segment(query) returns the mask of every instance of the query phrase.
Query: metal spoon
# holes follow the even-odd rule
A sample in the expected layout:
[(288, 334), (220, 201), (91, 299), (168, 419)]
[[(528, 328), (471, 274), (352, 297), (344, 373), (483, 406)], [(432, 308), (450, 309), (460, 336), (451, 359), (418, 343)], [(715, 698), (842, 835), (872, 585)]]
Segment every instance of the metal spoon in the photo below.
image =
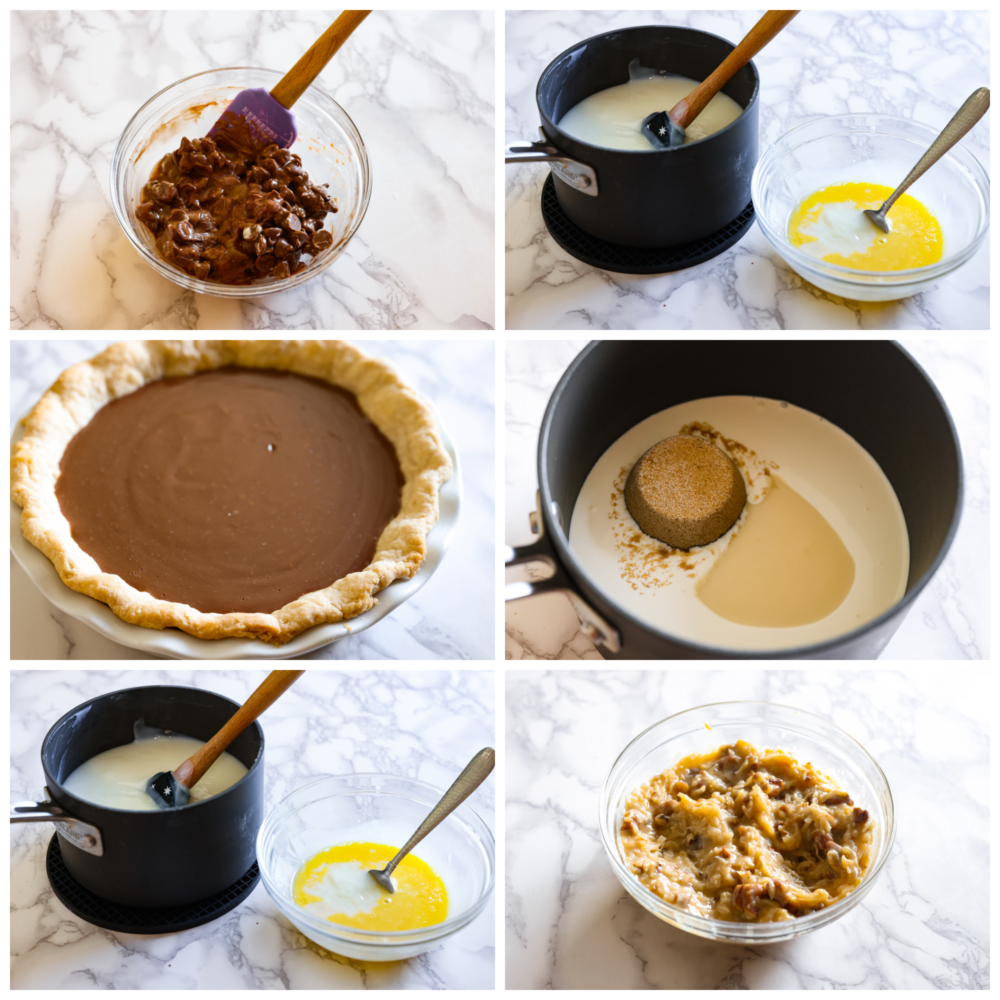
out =
[(393, 871), (407, 854), (429, 833), (438, 825), (480, 785), (494, 768), (495, 760), (495, 752), (493, 748), (485, 748), (478, 752), (434, 807), (403, 847), (382, 871), (370, 870), (369, 873), (380, 885), (391, 893), (395, 892), (397, 887), (392, 875)]
[(978, 122), (988, 109), (990, 104), (990, 90), (984, 87), (976, 90), (965, 102), (937, 137), (907, 176), (878, 210), (872, 209), (863, 210), (865, 216), (883, 232), (889, 233), (891, 229), (885, 215), (901, 194), (961, 139)]

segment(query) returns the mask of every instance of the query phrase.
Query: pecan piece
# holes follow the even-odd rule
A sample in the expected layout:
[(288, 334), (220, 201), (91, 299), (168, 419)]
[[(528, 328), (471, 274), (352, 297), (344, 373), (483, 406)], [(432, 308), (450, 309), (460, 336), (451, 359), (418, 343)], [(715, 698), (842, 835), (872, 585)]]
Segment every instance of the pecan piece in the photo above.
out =
[(828, 796), (822, 800), (822, 805), (829, 806), (835, 806), (844, 804), (853, 805), (853, 801), (848, 794), (841, 792), (837, 792), (832, 795)]
[(840, 858), (839, 847), (829, 833), (821, 830), (816, 830), (813, 834), (812, 838), (817, 855), (820, 859), (825, 860), (833, 867), (840, 868)]
[(741, 884), (734, 887), (732, 897), (734, 907), (754, 916), (758, 915), (758, 900), (767, 893), (767, 886), (762, 884), (754, 884)]

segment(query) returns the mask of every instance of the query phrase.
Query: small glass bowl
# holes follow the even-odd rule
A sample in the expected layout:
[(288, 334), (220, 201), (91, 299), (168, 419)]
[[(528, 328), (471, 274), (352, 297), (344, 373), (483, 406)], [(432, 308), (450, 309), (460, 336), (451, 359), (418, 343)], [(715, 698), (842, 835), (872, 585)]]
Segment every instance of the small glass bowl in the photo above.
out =
[(294, 902), (292, 894), (293, 879), (304, 863), (324, 848), (353, 841), (403, 845), (442, 796), (443, 790), (410, 778), (378, 774), (353, 774), (320, 779), (297, 789), (271, 810), (258, 832), (257, 857), (264, 885), (281, 912), (309, 939), (335, 953), (349, 958), (371, 961), (399, 961), (423, 953), (470, 923), (481, 913), (491, 893), (495, 877), (495, 846), (492, 832), (467, 802), (453, 811), (414, 851), (442, 877), (449, 895), (449, 917), (442, 923), (412, 931), (379, 932), (342, 926), (310, 914)]
[(309, 260), (305, 269), (285, 279), (266, 278), (251, 285), (233, 286), (199, 280), (165, 262), (156, 251), (153, 234), (134, 216), (142, 191), (158, 161), (178, 147), (182, 138), (204, 137), (240, 90), (255, 87), (273, 88), (283, 74), (265, 69), (239, 67), (207, 71), (175, 82), (151, 98), (136, 112), (119, 139), (111, 165), (111, 195), (116, 217), (127, 237), (146, 262), (163, 277), (189, 290), (224, 298), (258, 297), (295, 287), (321, 273), (338, 258), (362, 222), (370, 200), (372, 185), (371, 169), (365, 144), (350, 117), (336, 102), (313, 83), (294, 105), (298, 136), (290, 149), (300, 157), (312, 183), (329, 185), (328, 194), (337, 201), (338, 212), (327, 216), (323, 227), (333, 230), (334, 245)]
[(826, 292), (857, 301), (886, 301), (902, 298), (929, 289), (943, 277), (967, 262), (979, 249), (988, 231), (990, 187), (987, 172), (963, 144), (955, 146), (907, 190), (939, 220), (944, 238), (944, 254), (940, 262), (922, 267), (891, 272), (858, 270), (817, 260), (789, 242), (786, 229), (792, 213), (805, 197), (831, 184), (862, 180), (896, 189), (941, 130), (899, 117), (880, 114), (851, 114), (825, 117), (793, 128), (765, 151), (753, 173), (751, 191), (758, 223), (773, 248), (798, 274)]
[[(895, 836), (895, 813), (888, 781), (878, 764), (855, 739), (824, 718), (789, 707), (763, 702), (744, 701), (712, 704), (687, 710), (656, 723), (631, 741), (614, 763), (602, 787), (600, 802), (600, 824), (602, 839), (616, 876), (630, 895), (655, 916), (680, 929), (704, 938), (752, 945), (787, 941), (836, 921), (860, 903), (870, 891), (887, 861)], [(785, 750), (799, 761), (811, 761), (819, 770), (836, 779), (861, 808), (867, 809), (875, 825), (873, 859), (859, 886), (844, 899), (824, 909), (784, 921), (757, 924), (723, 921), (692, 914), (663, 900), (640, 883), (623, 860), (618, 837), (627, 798), (634, 789), (690, 754), (709, 752), (741, 738), (758, 747)]]

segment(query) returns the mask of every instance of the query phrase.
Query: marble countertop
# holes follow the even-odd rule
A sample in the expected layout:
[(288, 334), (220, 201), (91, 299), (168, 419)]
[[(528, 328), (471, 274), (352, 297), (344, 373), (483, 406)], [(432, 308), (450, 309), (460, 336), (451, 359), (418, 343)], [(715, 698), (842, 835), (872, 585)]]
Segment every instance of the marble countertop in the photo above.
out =
[[(989, 803), (983, 797), (990, 784), (988, 672), (982, 669), (951, 671), (946, 682), (936, 668), (889, 671), (760, 671), (744, 669), (729, 671), (508, 671), (506, 676), (505, 823), (506, 989), (989, 989)], [(861, 904), (827, 927), (787, 943), (753, 948), (698, 939), (659, 921), (626, 893), (614, 874), (601, 841), (598, 820), (600, 788), (618, 753), (646, 727), (675, 712), (721, 699), (767, 700), (811, 711), (835, 722), (863, 744), (888, 777), (897, 815), (896, 842), (878, 882)]]
[(109, 194), (109, 166), (119, 135), (141, 104), (178, 79), (212, 68), (253, 65), (287, 71), (332, 22), (338, 12), (292, 11), (209, 12), (199, 11), (18, 11), (11, 18), (11, 325), (13, 329), (479, 329), (495, 327), (495, 15), (493, 11), (373, 12), (323, 71), (316, 84), (344, 106), (363, 137), (373, 164), (373, 195), (365, 220), (342, 256), (318, 277), (297, 288), (260, 298), (225, 300), (186, 291), (152, 271), (129, 243), (114, 217)]
[[(382, 964), (350, 960), (331, 954), (305, 938), (280, 913), (261, 882), (235, 910), (202, 927), (168, 935), (144, 936), (103, 930), (76, 917), (54, 896), (45, 875), (45, 852), (53, 830), (46, 824), (11, 825), (11, 989), (492, 989), (494, 985), (494, 906), (490, 903), (479, 917), (436, 950), (406, 961)], [(477, 750), (494, 740), (494, 679), (491, 671), (315, 671), (309, 671), (261, 717), (266, 736), (265, 806), (268, 810), (292, 791), (315, 777), (369, 771), (404, 774), (446, 789)], [(210, 690), (242, 703), (267, 675), (265, 671), (13, 671), (11, 678), (11, 801), (37, 798), (44, 791), (39, 749), (49, 727), (72, 707), (105, 692), (151, 684), (172, 684)], [(493, 830), (495, 778), (490, 776), (469, 802)]]
[[(863, 304), (828, 295), (800, 278), (774, 252), (756, 223), (739, 243), (712, 260), (686, 270), (659, 276), (630, 276), (605, 272), (580, 262), (561, 249), (544, 228), (540, 206), (541, 188), (550, 170), (544, 163), (506, 166), (506, 328), (511, 329), (660, 329), (989, 329), (989, 239), (968, 264), (942, 281), (935, 290), (898, 302)], [(942, 128), (974, 89), (989, 84), (989, 15), (984, 11), (803, 11), (755, 59), (761, 76), (760, 123), (761, 151), (793, 127), (823, 115), (864, 112), (890, 113)], [(553, 58), (576, 42), (616, 28), (650, 24), (669, 24), (700, 28), (737, 43), (760, 17), (760, 11), (586, 11), (511, 11), (506, 14), (505, 142), (537, 139), (539, 120), (534, 91), (539, 77)], [(989, 171), (989, 114), (962, 141)]]
[[(493, 659), (495, 653), (494, 438), (495, 347), (493, 341), (453, 340), (419, 342), (355, 341), (363, 350), (387, 358), (434, 404), (460, 456), (463, 492), (457, 529), (447, 554), (427, 584), (378, 625), (304, 655), (303, 659)], [(13, 659), (150, 659), (150, 655), (116, 644), (50, 604), (11, 555), (10, 564), (11, 623), (11, 654)], [(11, 430), (66, 367), (94, 355), (114, 341), (20, 341), (11, 343)]]
[[(956, 538), (940, 570), (921, 593), (883, 653), (881, 659), (923, 660), (988, 659), (990, 654), (989, 561), (983, 540), (990, 538), (989, 509), (989, 350), (986, 341), (967, 338), (951, 338), (947, 344), (936, 340), (907, 340), (902, 342), (935, 383), (949, 407), (961, 443), (965, 473), (965, 504)], [(510, 341), (506, 343), (505, 458), (505, 538), (508, 545), (527, 545), (533, 540), (527, 516), (536, 506), (538, 429), (550, 394), (569, 363), (586, 344), (582, 341)], [(506, 654), (508, 659), (601, 659), (600, 653), (580, 631), (578, 618), (562, 594), (547, 594), (510, 603), (506, 608)]]

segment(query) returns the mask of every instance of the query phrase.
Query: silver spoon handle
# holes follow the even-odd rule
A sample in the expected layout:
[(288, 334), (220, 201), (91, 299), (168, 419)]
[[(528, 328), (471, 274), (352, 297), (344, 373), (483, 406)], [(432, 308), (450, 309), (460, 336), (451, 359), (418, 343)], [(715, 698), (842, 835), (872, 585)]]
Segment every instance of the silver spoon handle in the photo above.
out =
[(495, 752), (493, 748), (485, 748), (476, 754), (398, 853), (388, 864), (383, 872), (389, 876), (401, 860), (429, 833), (438, 825), (474, 791), (486, 778), (494, 768), (495, 760)]
[(990, 104), (990, 90), (984, 87), (976, 90), (965, 102), (937, 137), (900, 185), (896, 189), (881, 209), (883, 216), (899, 196), (962, 138), (978, 122), (988, 109)]

